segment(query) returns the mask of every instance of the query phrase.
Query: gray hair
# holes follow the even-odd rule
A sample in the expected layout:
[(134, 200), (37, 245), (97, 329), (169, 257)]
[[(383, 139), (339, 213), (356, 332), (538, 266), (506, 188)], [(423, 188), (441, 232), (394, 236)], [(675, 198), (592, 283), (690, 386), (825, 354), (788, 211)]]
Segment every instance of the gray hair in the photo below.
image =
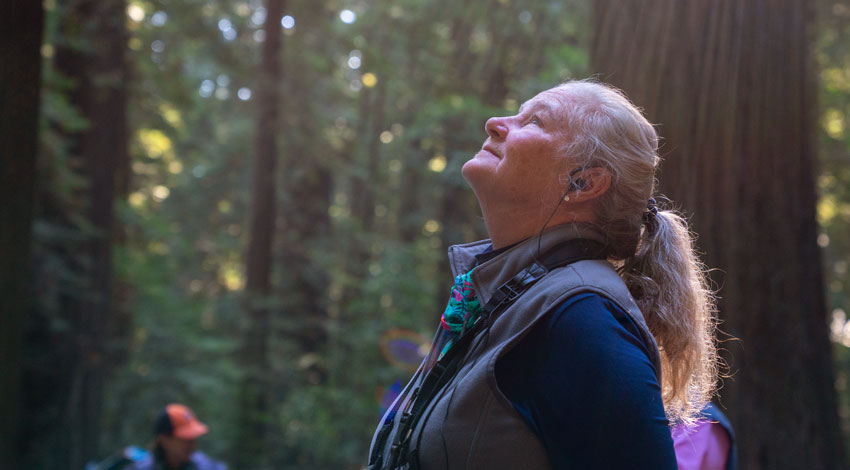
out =
[(715, 297), (708, 283), (705, 266), (700, 262), (693, 245), (694, 238), (682, 216), (671, 210), (661, 210), (647, 218), (647, 201), (655, 192), (655, 171), (660, 161), (658, 154), (658, 134), (653, 126), (633, 103), (619, 90), (608, 85), (591, 81), (572, 81), (552, 89), (569, 105), (561, 107), (566, 135), (564, 153), (582, 168), (605, 167), (611, 175), (611, 187), (595, 202), (596, 223), (608, 237), (608, 257), (616, 266), (642, 311), (660, 349), (662, 360), (662, 396), (667, 414), (671, 420), (690, 422), (710, 398), (717, 380), (718, 360), (714, 338), (716, 319)]

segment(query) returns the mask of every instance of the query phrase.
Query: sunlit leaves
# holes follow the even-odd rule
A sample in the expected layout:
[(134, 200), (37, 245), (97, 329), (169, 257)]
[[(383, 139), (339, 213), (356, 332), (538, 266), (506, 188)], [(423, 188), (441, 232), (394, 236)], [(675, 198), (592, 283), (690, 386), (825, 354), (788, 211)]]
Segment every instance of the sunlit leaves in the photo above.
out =
[(171, 139), (158, 129), (140, 129), (137, 133), (137, 137), (140, 144), (147, 157), (153, 159), (158, 159), (164, 157), (171, 159), (175, 157)]
[(843, 112), (833, 108), (829, 108), (824, 111), (822, 118), (823, 129), (830, 137), (836, 140), (840, 140), (843, 138), (845, 130), (845, 116)]

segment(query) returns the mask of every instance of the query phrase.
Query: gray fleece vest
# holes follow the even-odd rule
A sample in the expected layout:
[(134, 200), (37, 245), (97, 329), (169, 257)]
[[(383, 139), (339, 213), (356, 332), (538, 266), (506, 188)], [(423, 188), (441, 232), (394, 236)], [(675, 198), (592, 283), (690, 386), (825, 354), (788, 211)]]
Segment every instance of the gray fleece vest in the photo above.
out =
[[(622, 308), (638, 327), (650, 353), (660, 383), (660, 359), (656, 343), (626, 286), (611, 264), (603, 260), (585, 260), (552, 270), (494, 318), (488, 334), (486, 330), (477, 334), (456, 374), (428, 405), (422, 419), (413, 430), (410, 447), (422, 470), (450, 469), (529, 470), (551, 468), (543, 445), (498, 387), (495, 374), (496, 362), (522, 340), (536, 322), (571, 296), (583, 292), (593, 292), (608, 298)], [(544, 254), (555, 246), (571, 239), (580, 238), (602, 241), (600, 234), (591, 226), (584, 224), (569, 224), (551, 228), (539, 237), (533, 237), (477, 267), (470, 277), (481, 304), (485, 305), (500, 286), (531, 264), (538, 253)], [(474, 266), (475, 258), (490, 242), (484, 241), (449, 248), (450, 265), (455, 276), (467, 272)], [(425, 374), (424, 363), (391, 408), (404, 410), (411, 400), (411, 391), (420, 386)], [(394, 426), (384, 443), (384, 455), (389, 456), (391, 446), (395, 441), (402, 413), (398, 412), (394, 419)], [(373, 437), (372, 447), (378, 444)], [(389, 468), (385, 459), (383, 468)]]

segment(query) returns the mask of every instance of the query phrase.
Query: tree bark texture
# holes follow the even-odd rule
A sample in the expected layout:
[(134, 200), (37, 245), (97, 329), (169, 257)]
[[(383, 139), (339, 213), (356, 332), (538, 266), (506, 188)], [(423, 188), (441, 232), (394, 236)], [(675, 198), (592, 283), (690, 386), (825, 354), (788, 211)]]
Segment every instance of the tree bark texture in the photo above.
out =
[(620, 86), (660, 126), (662, 166), (661, 191), (680, 203), (700, 237), (698, 242), (719, 288), (722, 330), (740, 339), (721, 343), (733, 377), (724, 381), (720, 396), (735, 426), (741, 450), (740, 468), (753, 469), (844, 468), (838, 419), (815, 215), (814, 87), (808, 32), (812, 13), (808, 3), (790, 0), (708, 1), (645, 0), (630, 2), (603, 0), (594, 3), (594, 36), (591, 57), (593, 70), (601, 80)]
[(12, 468), (18, 468), (20, 461), (21, 428), (20, 421), (24, 418), (20, 405), (22, 397), (21, 382), (23, 351), (22, 347), (27, 313), (31, 307), (30, 254), (35, 184), (39, 97), (41, 78), (41, 48), (44, 12), (40, 2), (14, 2), (4, 7), (4, 13), (0, 18), (0, 55), (4, 62), (0, 70), (0, 201), (0, 260), (0, 325), (0, 399), (0, 453), (0, 462)]
[(240, 392), (240, 434), (236, 447), (237, 469), (251, 468), (257, 465), (264, 454), (266, 442), (269, 404), (266, 377), (269, 369), (268, 358), (269, 303), (271, 290), (271, 270), (273, 235), (275, 231), (275, 173), (278, 149), (277, 134), (280, 121), (280, 104), (279, 85), (282, 74), (280, 61), (282, 41), (279, 22), (285, 8), (285, 0), (267, 0), (266, 38), (262, 48), (257, 100), (258, 106), (256, 144), (256, 157), (254, 169), (252, 201), (249, 225), (250, 237), (246, 260), (246, 278), (245, 307), (247, 316), (240, 356), (245, 375)]

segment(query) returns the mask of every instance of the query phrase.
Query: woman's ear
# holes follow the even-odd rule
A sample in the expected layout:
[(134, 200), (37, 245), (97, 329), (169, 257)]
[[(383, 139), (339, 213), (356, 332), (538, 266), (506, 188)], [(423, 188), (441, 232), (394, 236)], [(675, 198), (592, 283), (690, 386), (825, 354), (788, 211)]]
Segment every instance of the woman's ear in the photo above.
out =
[(611, 182), (611, 176), (609, 171), (603, 167), (592, 167), (583, 169), (572, 176), (572, 183), (570, 189), (570, 200), (576, 202), (582, 202), (591, 200), (603, 195), (610, 188)]

